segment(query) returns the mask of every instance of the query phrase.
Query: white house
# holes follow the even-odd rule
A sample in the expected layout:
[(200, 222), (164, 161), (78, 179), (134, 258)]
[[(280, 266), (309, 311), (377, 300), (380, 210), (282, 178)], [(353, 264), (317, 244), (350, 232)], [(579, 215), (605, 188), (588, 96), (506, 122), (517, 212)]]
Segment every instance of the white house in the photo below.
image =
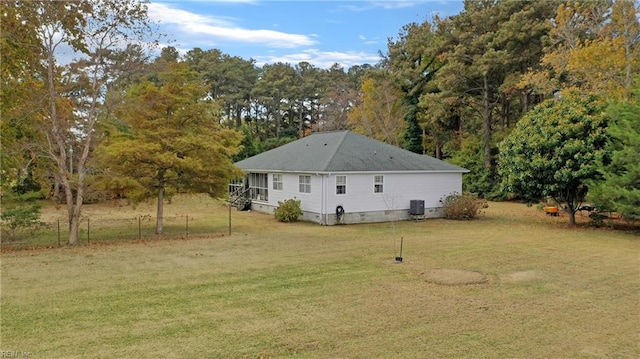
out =
[(272, 214), (278, 206), (278, 202), (290, 199), (300, 199), (303, 212), (302, 219), (323, 224), (381, 222), (408, 219), (412, 217), (426, 218), (443, 216), (440, 199), (455, 192), (462, 193), (462, 174), (468, 170), (425, 155), (421, 155), (348, 131), (317, 133), (235, 163), (246, 175), (243, 181), (232, 184), (231, 189), (234, 198), (246, 198), (248, 206), (253, 210)]

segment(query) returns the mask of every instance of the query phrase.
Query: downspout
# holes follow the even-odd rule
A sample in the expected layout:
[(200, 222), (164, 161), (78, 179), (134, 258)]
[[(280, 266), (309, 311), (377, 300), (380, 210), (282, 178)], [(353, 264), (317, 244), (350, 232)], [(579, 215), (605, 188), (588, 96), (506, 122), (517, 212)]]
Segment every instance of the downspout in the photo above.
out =
[(328, 174), (321, 174), (321, 184), (322, 182), (321, 189), (321, 215), (323, 219), (323, 225), (328, 225), (328, 217), (327, 208), (328, 204), (327, 193), (328, 178)]
[(321, 208), (321, 213), (323, 217), (324, 225), (327, 225), (327, 212), (326, 208), (327, 208), (326, 187), (326, 174), (322, 174), (322, 190), (321, 197), (322, 195)]

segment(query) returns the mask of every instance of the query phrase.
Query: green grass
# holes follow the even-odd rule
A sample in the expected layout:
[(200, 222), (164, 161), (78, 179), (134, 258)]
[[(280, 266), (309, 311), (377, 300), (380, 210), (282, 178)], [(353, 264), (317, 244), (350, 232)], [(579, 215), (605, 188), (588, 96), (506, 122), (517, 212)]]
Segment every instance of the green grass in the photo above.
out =
[[(638, 341), (640, 309), (640, 239), (636, 233), (565, 226), (566, 218), (553, 218), (519, 204), (492, 203), (480, 220), (469, 222), (439, 220), (325, 227), (307, 223), (282, 224), (268, 215), (233, 211), (233, 236), (198, 237), (185, 240), (156, 240), (117, 242), (113, 244), (3, 252), (1, 260), (1, 351), (30, 352), (34, 358), (192, 357), (227, 358), (640, 358)], [(438, 269), (456, 269), (484, 273), (487, 283), (468, 285), (444, 285), (426, 281), (424, 273)], [(207, 212), (223, 229), (228, 217), (225, 206), (202, 200), (182, 199), (167, 207)], [(403, 263), (395, 262), (401, 238), (404, 242)]]

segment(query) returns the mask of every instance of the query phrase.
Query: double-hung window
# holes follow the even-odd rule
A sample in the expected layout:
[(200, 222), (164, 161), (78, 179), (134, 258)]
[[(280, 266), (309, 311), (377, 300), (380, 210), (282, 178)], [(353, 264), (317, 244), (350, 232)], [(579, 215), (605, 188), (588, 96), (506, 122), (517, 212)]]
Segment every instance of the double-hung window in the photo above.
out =
[(272, 177), (272, 186), (274, 190), (277, 190), (282, 191), (283, 189), (283, 183), (282, 174), (273, 174)]
[(347, 181), (345, 175), (337, 175), (336, 178), (336, 193), (337, 195), (346, 194)]
[(384, 176), (380, 175), (375, 175), (374, 178), (374, 193), (384, 193)]
[(311, 193), (311, 176), (309, 175), (300, 175), (299, 178), (299, 192), (302, 193)]

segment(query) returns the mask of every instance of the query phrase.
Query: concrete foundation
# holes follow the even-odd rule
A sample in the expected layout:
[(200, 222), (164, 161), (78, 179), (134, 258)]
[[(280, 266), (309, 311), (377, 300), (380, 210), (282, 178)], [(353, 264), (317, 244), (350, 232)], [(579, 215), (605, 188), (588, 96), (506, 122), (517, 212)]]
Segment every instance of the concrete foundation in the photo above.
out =
[[(444, 216), (444, 208), (424, 208), (424, 215), (417, 216), (408, 214), (410, 209), (377, 211), (359, 212), (345, 212), (340, 218), (334, 213), (330, 213), (325, 215), (318, 213), (304, 211), (300, 220), (327, 225), (388, 222), (407, 220), (420, 220), (430, 218), (440, 218)], [(273, 214), (277, 207), (272, 205), (257, 202), (253, 202), (250, 209), (256, 211), (263, 213)]]

